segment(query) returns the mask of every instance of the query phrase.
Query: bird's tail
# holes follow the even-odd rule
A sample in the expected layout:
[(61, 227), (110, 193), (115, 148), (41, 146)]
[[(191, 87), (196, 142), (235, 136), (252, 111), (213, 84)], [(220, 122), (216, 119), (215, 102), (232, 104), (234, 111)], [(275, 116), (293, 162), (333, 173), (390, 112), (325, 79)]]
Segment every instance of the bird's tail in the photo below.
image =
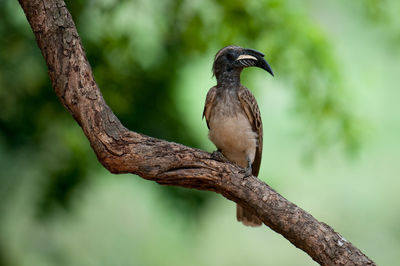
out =
[(262, 222), (258, 217), (248, 210), (239, 205), (237, 205), (237, 220), (243, 223), (245, 225), (254, 227), (263, 225), (262, 224)]

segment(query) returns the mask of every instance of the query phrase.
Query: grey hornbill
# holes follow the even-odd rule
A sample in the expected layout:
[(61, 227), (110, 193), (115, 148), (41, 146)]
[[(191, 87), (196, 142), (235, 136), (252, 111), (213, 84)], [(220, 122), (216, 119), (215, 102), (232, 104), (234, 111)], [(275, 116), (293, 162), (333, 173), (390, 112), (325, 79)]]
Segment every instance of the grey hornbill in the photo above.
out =
[[(215, 56), (213, 67), (213, 73), (217, 80), (217, 85), (211, 88), (207, 95), (203, 115), (206, 119), (207, 125), (209, 129), (209, 138), (216, 145), (218, 152), (213, 154), (217, 155), (220, 151), (226, 159), (244, 168), (246, 176), (252, 175), (257, 176), (259, 171), (262, 153), (263, 134), (262, 123), (259, 108), (254, 95), (245, 87), (240, 82), (240, 75), (243, 68), (254, 66), (259, 67), (274, 75), (268, 63), (266, 62), (262, 53), (252, 49), (247, 49), (236, 46), (227, 46), (220, 50)], [(261, 220), (250, 211), (243, 208), (237, 204), (237, 220), (248, 226), (258, 226), (262, 224)]]

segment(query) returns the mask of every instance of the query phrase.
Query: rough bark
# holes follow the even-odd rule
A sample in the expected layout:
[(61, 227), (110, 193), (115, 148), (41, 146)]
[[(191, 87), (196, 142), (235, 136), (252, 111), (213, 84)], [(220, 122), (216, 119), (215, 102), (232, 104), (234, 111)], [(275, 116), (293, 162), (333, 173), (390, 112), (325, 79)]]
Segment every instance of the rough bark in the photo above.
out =
[(101, 164), (112, 173), (132, 173), (164, 185), (172, 185), (214, 191), (239, 204), (254, 211), (266, 225), (286, 238), (297, 247), (305, 251), (317, 262), (324, 265), (375, 265), (375, 263), (326, 224), (318, 221), (308, 213), (284, 198), (259, 179), (254, 177), (244, 178), (240, 168), (232, 164), (218, 161), (212, 158), (210, 154), (204, 151), (157, 139), (133, 132), (125, 128), (106, 104), (96, 83), (71, 16), (62, 0), (19, 0), (34, 33), (39, 47), (48, 66), (48, 72), (55, 92), (63, 104), (82, 128)]

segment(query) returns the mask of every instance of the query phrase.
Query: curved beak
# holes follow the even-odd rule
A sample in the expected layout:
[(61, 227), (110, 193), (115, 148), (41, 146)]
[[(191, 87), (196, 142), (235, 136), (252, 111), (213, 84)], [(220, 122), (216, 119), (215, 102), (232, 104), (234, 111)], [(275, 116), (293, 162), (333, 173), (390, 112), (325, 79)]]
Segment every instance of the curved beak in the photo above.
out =
[(239, 67), (248, 67), (253, 66), (261, 68), (265, 70), (271, 74), (273, 76), (274, 76), (273, 72), (267, 61), (264, 58), (264, 54), (256, 50), (252, 49), (243, 49), (243, 52), (237, 57), (235, 61)]

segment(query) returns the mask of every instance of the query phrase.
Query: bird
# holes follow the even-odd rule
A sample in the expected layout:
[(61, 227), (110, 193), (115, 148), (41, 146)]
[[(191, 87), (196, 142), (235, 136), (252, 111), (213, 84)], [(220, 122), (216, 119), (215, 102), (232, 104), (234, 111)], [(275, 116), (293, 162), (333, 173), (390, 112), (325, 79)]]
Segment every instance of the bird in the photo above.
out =
[[(249, 89), (242, 85), (240, 81), (240, 76), (243, 69), (249, 67), (258, 67), (265, 70), (273, 76), (275, 76), (269, 64), (264, 58), (264, 54), (256, 50), (237, 46), (230, 45), (223, 48), (215, 54), (212, 70), (217, 81), (217, 85), (208, 90), (202, 117), (206, 119), (207, 126), (209, 130), (208, 136), (217, 148), (217, 151), (212, 154), (220, 158), (225, 158), (243, 168), (246, 177), (253, 175), (257, 177), (259, 172), (262, 154), (263, 144), (263, 128), (260, 111), (256, 99)], [(261, 226), (262, 222), (253, 212), (237, 204), (237, 220), (247, 226)]]

